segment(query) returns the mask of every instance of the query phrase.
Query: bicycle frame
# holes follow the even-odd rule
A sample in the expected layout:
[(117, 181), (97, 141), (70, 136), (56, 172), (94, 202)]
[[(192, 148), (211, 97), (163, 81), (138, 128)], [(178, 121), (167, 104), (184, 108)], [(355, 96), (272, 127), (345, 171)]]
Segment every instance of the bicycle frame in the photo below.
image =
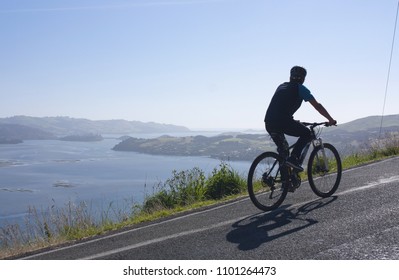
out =
[[(301, 155), (299, 159), (299, 163), (302, 165), (304, 161), (309, 150), (311, 143), (314, 149), (315, 148), (320, 146), (322, 147), (322, 151), (323, 157), (325, 160), (326, 156), (323, 147), (323, 142), (321, 137), (317, 137), (315, 131), (314, 132), (315, 127), (322, 125), (325, 125), (329, 124), (325, 122), (321, 123), (310, 123), (302, 122), (305, 126), (309, 126), (310, 128), (312, 140), (308, 143), (306, 145), (302, 151)], [(328, 170), (328, 161), (324, 160), (324, 164), (325, 170)], [(294, 144), (289, 147), (289, 150), (292, 150), (295, 146), (295, 144)], [(318, 156), (317, 155), (317, 159), (320, 163)]]
[[(307, 126), (310, 126), (310, 128), (312, 139), (309, 143), (307, 143), (303, 150), (299, 159), (299, 163), (302, 165), (308, 153), (311, 143), (314, 149), (315, 148), (321, 146), (323, 147), (323, 142), (320, 136), (317, 138), (314, 128), (321, 125), (325, 125), (329, 124), (324, 122), (322, 123), (301, 123)], [(325, 171), (329, 171), (328, 164), (328, 160), (325, 160), (326, 158), (325, 152), (323, 148), (322, 147), (322, 152), (324, 160), (321, 161), (318, 155), (316, 155), (317, 162), (322, 162), (324, 166), (323, 165)], [(277, 162), (276, 160), (270, 169), (269, 173), (265, 174), (269, 177), (275, 168)], [(273, 179), (278, 182), (277, 177), (278, 171), (277, 170), (276, 174)], [(294, 144), (289, 147), (289, 150), (292, 150), (295, 146), (295, 144)]]

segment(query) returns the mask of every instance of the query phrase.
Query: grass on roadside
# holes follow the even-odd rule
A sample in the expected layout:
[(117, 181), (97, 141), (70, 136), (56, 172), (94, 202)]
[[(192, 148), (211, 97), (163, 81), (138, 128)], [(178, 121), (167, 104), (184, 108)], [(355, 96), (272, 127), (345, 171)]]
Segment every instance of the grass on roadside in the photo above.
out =
[(399, 133), (389, 133), (384, 138), (376, 139), (371, 141), (360, 151), (342, 159), (343, 170), (348, 168), (365, 164), (387, 158), (388, 157), (395, 156), (399, 155)]

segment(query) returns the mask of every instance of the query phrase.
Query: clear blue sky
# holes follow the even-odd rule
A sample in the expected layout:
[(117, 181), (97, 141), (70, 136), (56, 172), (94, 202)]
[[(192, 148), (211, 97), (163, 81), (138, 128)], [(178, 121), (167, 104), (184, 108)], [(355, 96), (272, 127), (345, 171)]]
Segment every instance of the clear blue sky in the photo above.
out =
[[(0, 118), (18, 115), (41, 116), (66, 116), (96, 120), (121, 119), (184, 125), (192, 129), (209, 128), (226, 128), (263, 129), (263, 116), (277, 85), (288, 80), (290, 68), (294, 65), (304, 66), (309, 71), (305, 84), (338, 122), (343, 123), (354, 119), (382, 113), (397, 4), (397, 0), (338, 0), (334, 1), (312, 0), (160, 0), (72, 0), (66, 1), (46, 0), (0, 0)], [(385, 110), (385, 114), (399, 114), (399, 37), (397, 33)], [(306, 102), (297, 113), (296, 118), (305, 121), (325, 120)]]

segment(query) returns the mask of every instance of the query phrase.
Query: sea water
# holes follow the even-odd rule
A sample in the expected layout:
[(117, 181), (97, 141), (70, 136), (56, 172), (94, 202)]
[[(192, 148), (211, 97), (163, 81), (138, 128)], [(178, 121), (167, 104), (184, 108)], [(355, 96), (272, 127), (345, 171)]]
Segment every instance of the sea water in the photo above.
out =
[[(0, 145), (0, 226), (21, 221), (27, 214), (29, 208), (34, 208), (39, 211), (54, 207), (62, 208), (71, 203), (84, 202), (97, 211), (105, 211), (112, 203), (114, 211), (116, 207), (126, 207), (126, 204), (142, 203), (145, 197), (154, 193), (159, 183), (171, 178), (173, 170), (181, 171), (198, 167), (208, 175), (221, 164), (221, 160), (204, 157), (159, 156), (130, 152), (113, 151), (112, 148), (121, 141), (116, 138), (107, 138), (102, 141), (96, 142), (71, 142), (55, 140), (30, 140), (16, 145)], [(233, 169), (245, 176), (251, 162), (229, 162)]]

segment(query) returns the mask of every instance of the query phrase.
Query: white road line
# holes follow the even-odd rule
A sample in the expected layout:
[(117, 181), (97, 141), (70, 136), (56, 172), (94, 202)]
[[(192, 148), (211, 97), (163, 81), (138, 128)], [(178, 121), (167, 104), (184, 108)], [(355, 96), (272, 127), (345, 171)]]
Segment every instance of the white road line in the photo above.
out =
[(386, 184), (397, 182), (399, 182), (399, 176), (393, 176), (393, 177), (381, 179), (377, 181), (368, 183), (367, 185), (362, 186), (337, 193), (336, 195), (342, 195), (353, 192), (367, 189)]
[(219, 223), (206, 227), (201, 228), (187, 231), (174, 234), (150, 240), (132, 245), (108, 251), (93, 255), (82, 258), (82, 260), (88, 260), (105, 257), (114, 254), (120, 253), (141, 247), (168, 240), (197, 233), (205, 231), (224, 226), (231, 224), (239, 220), (247, 218), (247, 216), (237, 218), (226, 221)]

